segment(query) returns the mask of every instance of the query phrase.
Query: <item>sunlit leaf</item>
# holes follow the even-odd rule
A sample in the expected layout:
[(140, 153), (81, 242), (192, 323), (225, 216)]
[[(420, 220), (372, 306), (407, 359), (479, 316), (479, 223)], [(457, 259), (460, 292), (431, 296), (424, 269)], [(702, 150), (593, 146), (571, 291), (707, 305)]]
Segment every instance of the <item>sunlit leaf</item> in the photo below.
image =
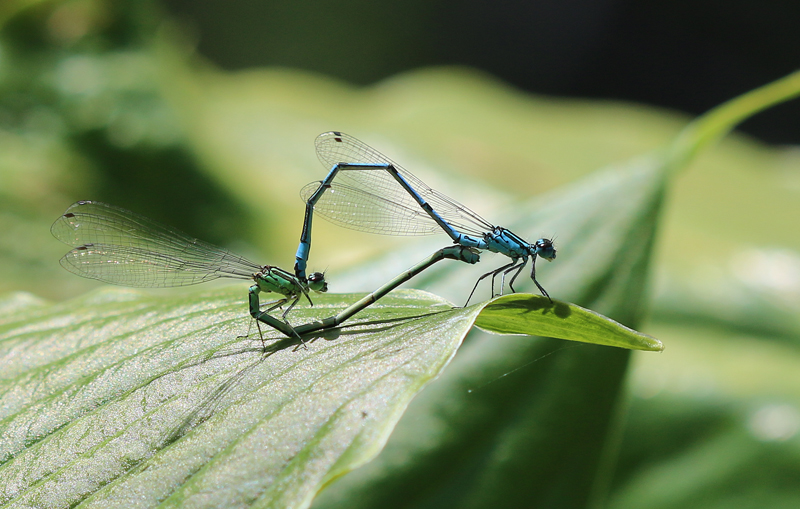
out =
[(547, 298), (525, 294), (515, 294), (495, 299), (485, 307), (476, 322), (477, 326), (489, 332), (500, 334), (524, 334), (542, 336), (640, 350), (660, 351), (664, 348), (662, 343), (653, 337), (633, 330), (595, 312), (576, 305), (558, 301), (550, 302)]

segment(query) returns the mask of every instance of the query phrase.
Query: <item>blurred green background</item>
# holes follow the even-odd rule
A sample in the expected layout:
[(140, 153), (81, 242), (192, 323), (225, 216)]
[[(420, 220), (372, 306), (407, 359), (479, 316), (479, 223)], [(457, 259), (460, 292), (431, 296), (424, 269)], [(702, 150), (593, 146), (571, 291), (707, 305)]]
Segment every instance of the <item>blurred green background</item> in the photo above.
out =
[[(790, 2), (655, 2), (647, 12), (629, 2), (551, 2), (495, 4), (491, 2), (279, 2), (30, 1), (17, 0), (0, 5), (0, 305), (13, 305), (12, 291), (60, 301), (99, 286), (63, 271), (56, 261), (68, 250), (47, 232), (52, 221), (76, 199), (96, 199), (120, 205), (265, 262), (290, 268), (302, 219), (299, 188), (325, 174), (313, 151), (313, 137), (326, 130), (344, 130), (366, 141), (485, 216), (510, 201), (553, 190), (596, 169), (663, 147), (694, 114), (794, 69), (798, 62), (797, 6)], [(642, 329), (666, 343), (663, 355), (635, 354), (628, 386), (627, 422), (619, 427), (619, 458), (607, 474), (612, 483), (603, 507), (800, 507), (800, 313), (800, 166), (798, 101), (758, 116), (743, 126), (751, 135), (735, 134), (699, 158), (672, 185), (657, 246), (650, 318)], [(373, 287), (348, 280), (348, 269), (412, 240), (367, 236), (317, 223), (311, 268), (328, 269), (334, 291), (367, 291)]]

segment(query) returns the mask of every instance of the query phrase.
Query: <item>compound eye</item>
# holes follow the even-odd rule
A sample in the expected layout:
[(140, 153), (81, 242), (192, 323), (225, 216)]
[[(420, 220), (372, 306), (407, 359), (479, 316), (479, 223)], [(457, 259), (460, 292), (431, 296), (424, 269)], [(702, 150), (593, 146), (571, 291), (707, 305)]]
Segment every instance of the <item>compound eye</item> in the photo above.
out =
[(314, 272), (309, 275), (308, 280), (308, 286), (311, 290), (319, 292), (326, 292), (328, 289), (324, 274), (319, 272)]
[(553, 245), (552, 241), (549, 239), (538, 239), (535, 244), (535, 250), (537, 255), (549, 261), (551, 261), (556, 258), (556, 250)]

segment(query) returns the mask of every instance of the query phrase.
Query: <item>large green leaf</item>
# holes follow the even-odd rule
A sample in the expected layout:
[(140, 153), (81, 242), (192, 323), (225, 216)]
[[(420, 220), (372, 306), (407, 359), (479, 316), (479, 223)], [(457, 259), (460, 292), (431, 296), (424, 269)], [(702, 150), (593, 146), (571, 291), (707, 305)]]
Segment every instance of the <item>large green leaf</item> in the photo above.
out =
[[(88, 506), (130, 503), (181, 507), (187, 504), (215, 507), (251, 506), (296, 507), (307, 505), (322, 485), (371, 459), (379, 450), (412, 397), (445, 367), (484, 305), (455, 309), (442, 299), (420, 291), (399, 291), (390, 295), (340, 329), (325, 331), (306, 339), (306, 349), (293, 338), (276, 339), (263, 351), (258, 336), (240, 337), (248, 322), (243, 289), (157, 299), (126, 290), (106, 289), (53, 307), (21, 293), (2, 302), (0, 320), (1, 405), (0, 500), (3, 504), (63, 507), (83, 503)], [(519, 315), (520, 306), (552, 309), (561, 336), (590, 340), (586, 329), (602, 327), (606, 333), (595, 339), (642, 348), (661, 349), (660, 343), (596, 315), (587, 315), (579, 308), (531, 296), (511, 296), (492, 301), (484, 326), (495, 330), (513, 328), (515, 332), (541, 332), (539, 316)], [(292, 320), (320, 319), (357, 296), (325, 295), (316, 299), (316, 307), (298, 309)], [(574, 334), (569, 324), (580, 316)]]
[[(412, 396), (446, 364), (481, 308), (454, 309), (436, 296), (418, 293), (391, 295), (358, 326), (322, 334), (308, 341), (308, 348), (297, 347), (295, 340), (271, 342), (265, 353), (257, 336), (237, 337), (247, 330), (245, 292), (241, 289), (183, 297), (157, 299), (129, 291), (109, 289), (54, 306), (33, 303), (2, 318), (2, 444), (0, 476), (3, 503), (47, 507), (116, 504), (223, 507), (262, 505), (298, 507), (308, 503), (323, 483), (360, 464), (377, 451)], [(295, 320), (323, 316), (344, 298), (324, 296), (313, 310), (297, 310)], [(420, 321), (400, 317), (424, 314)]]

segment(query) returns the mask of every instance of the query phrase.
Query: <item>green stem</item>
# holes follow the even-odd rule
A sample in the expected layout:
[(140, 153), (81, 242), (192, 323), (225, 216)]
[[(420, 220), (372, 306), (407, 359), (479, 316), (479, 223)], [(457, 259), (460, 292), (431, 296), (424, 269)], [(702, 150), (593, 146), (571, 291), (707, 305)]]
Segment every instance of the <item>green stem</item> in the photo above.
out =
[(724, 136), (738, 124), (751, 116), (772, 106), (800, 96), (800, 70), (787, 76), (730, 100), (715, 108), (693, 121), (680, 134), (667, 151), (667, 161), (670, 172), (674, 172), (685, 167), (688, 162), (700, 151)]

